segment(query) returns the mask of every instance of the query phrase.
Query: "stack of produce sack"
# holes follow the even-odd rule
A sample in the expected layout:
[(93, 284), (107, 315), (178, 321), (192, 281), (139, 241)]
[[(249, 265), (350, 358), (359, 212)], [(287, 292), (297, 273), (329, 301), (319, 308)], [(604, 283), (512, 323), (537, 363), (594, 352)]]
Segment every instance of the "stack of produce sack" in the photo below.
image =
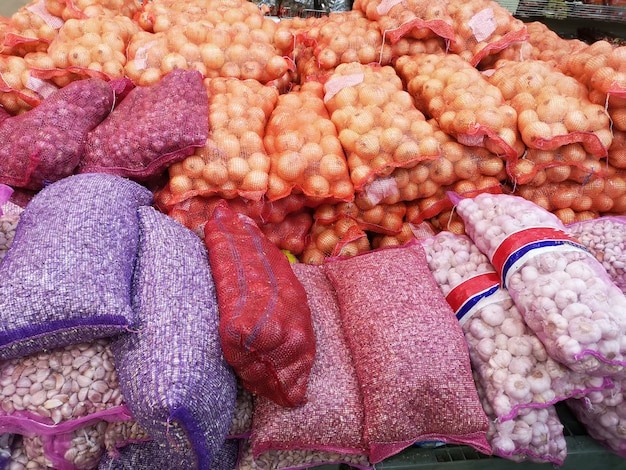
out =
[(625, 46), (562, 39), (540, 23), (523, 24), (494, 0), (393, 2), (362, 0), (311, 17), (269, 18), (266, 7), (244, 0), (35, 0), (0, 23), (0, 179), (4, 212), (0, 218), (0, 457), (11, 454), (15, 468), (140, 468), (157, 460), (170, 468), (290, 468), (337, 462), (367, 469), (417, 442), (462, 444), (509, 459), (562, 464), (567, 454), (555, 403), (567, 402), (594, 438), (624, 456), (621, 401), (626, 374), (624, 248), (626, 107)]

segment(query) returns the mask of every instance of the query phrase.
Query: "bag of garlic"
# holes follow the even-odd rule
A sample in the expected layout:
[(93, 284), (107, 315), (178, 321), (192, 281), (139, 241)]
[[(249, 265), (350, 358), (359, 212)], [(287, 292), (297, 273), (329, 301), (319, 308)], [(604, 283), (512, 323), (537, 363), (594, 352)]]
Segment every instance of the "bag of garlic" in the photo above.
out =
[(496, 195), (482, 194), (472, 198), (461, 198), (454, 194), (450, 194), (458, 213), (464, 221), (467, 234), (482, 252), (487, 255), (499, 275), (502, 288), (506, 287), (524, 320), (545, 346), (548, 355), (575, 371), (599, 377), (626, 374), (626, 343), (620, 340), (626, 334), (626, 297), (610, 279), (602, 264), (590, 254), (580, 242), (566, 233), (565, 227), (555, 215), (530, 201), (514, 195)]
[(166, 215), (149, 206), (137, 209), (140, 229), (139, 246), (132, 284), (132, 304), (137, 317), (136, 332), (120, 335), (111, 343), (121, 389), (128, 406), (139, 425), (159, 444), (172, 454), (171, 459), (191, 457), (192, 465), (184, 468), (208, 469), (224, 442), (232, 419), (236, 396), (236, 378), (221, 352), (218, 328), (218, 307), (215, 288), (206, 250), (202, 241), (191, 231)]
[(306, 397), (306, 388), (316, 349), (310, 311), (304, 289), (294, 274), (287, 258), (263, 233), (250, 217), (235, 212), (224, 202), (219, 202), (216, 206), (204, 229), (204, 241), (208, 249), (210, 263), (216, 286), (220, 315), (220, 339), (225, 358), (234, 369), (243, 387), (251, 393), (267, 397), (282, 406), (293, 407), (304, 404)]
[(205, 144), (208, 136), (208, 96), (200, 72), (176, 68), (151, 87), (134, 87), (103, 121), (87, 134), (85, 152), (79, 163), (78, 172), (100, 172), (144, 180), (161, 173), (166, 167), (192, 154), (195, 148)]
[(626, 392), (626, 379), (615, 380), (615, 388), (590, 394), (583, 398), (567, 400), (567, 404), (579, 422), (582, 423), (589, 435), (610, 451), (626, 459), (626, 408), (625, 404)]
[(441, 233), (421, 241), (425, 251), (430, 270), (456, 315), (463, 330), (469, 349), (472, 368), (475, 373), (475, 381), (480, 384), (484, 394), (483, 407), (486, 399), (498, 423), (514, 419), (520, 414), (527, 414), (530, 409), (547, 408), (557, 402), (574, 396), (581, 397), (588, 393), (612, 386), (610, 379), (575, 372), (551, 358), (536, 334), (528, 327), (507, 291), (501, 288), (498, 275), (488, 259), (466, 235), (459, 235), (448, 232)]
[(130, 297), (131, 276), (137, 249), (138, 234), (137, 207), (152, 203), (152, 194), (148, 189), (123, 178), (101, 174), (71, 176), (46, 186), (30, 201), (21, 215), (12, 244), (0, 265), (0, 359), (19, 357), (40, 351), (114, 335), (126, 329), (133, 321), (135, 316), (131, 308)]
[[(155, 440), (128, 444), (120, 449), (118, 454), (114, 457), (106, 454), (101, 458), (97, 470), (155, 470), (155, 462), (159, 464), (158, 469), (186, 469), (193, 468), (193, 458), (188, 450), (184, 453), (173, 454), (167, 447), (159, 444)], [(240, 444), (238, 440), (227, 439), (213, 460), (210, 467), (205, 467), (209, 470), (231, 470), (235, 469), (238, 461)]]
[[(322, 267), (297, 263), (292, 265), (294, 273), (305, 289), (311, 313), (316, 343), (316, 354), (307, 386), (307, 403), (297, 408), (282, 407), (265, 397), (259, 396), (255, 398), (252, 430), (250, 442), (255, 459), (267, 460), (272, 458), (272, 451), (287, 451), (292, 450), (333, 452), (335, 460), (322, 463), (350, 463), (353, 459), (343, 459), (346, 454), (364, 454), (367, 448), (363, 438), (364, 417), (362, 400), (355, 368), (342, 328), (337, 296)], [(294, 468), (297, 462), (292, 462)]]
[(0, 149), (0, 182), (8, 185), (35, 190), (41, 189), (45, 183), (56, 181), (73, 174), (85, 149), (85, 140), (88, 132), (98, 125), (110, 112), (113, 106), (115, 94), (109, 83), (97, 78), (92, 78), (73, 82), (53, 93), (36, 107), (25, 113), (5, 119), (0, 122), (0, 141), (4, 143)]
[(383, 248), (349, 258), (330, 258), (323, 266), (337, 294), (343, 327), (353, 358), (363, 398), (365, 419), (364, 434), (370, 461), (375, 464), (422, 439), (469, 445), (484, 453), (492, 453), (485, 437), (488, 426), (488, 420), (481, 406), (472, 377), (468, 349), (460, 326), (429, 270), (424, 250), (416, 241), (402, 246)]
[(614, 284), (626, 294), (626, 216), (606, 216), (584, 221), (566, 225), (567, 232), (581, 242), (598, 260), (606, 270)]
[(517, 462), (529, 461), (535, 463), (542, 463), (549, 462), (559, 466), (563, 464), (567, 455), (567, 444), (563, 431), (564, 427), (553, 405), (540, 408), (528, 408), (523, 410), (515, 418), (503, 422), (498, 420), (486, 397), (480, 380), (474, 371), (474, 378), (478, 393), (484, 409), (490, 421), (490, 425), (487, 437), (494, 455)]

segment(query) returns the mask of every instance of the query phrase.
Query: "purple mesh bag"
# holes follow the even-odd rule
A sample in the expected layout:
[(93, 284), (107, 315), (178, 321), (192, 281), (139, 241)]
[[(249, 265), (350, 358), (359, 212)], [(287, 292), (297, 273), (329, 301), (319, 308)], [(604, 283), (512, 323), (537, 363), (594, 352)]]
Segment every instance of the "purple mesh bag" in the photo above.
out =
[(30, 111), (20, 115), (0, 120), (0, 182), (12, 186), (36, 190), (40, 190), (45, 182), (54, 182), (73, 174), (85, 149), (86, 134), (98, 125), (112, 110), (116, 93), (106, 81), (97, 77), (73, 82), (55, 92)]
[(193, 232), (152, 207), (142, 207), (138, 209), (140, 229), (140, 239), (137, 260), (132, 283), (132, 304), (137, 316), (137, 333), (123, 334), (111, 344), (121, 389), (128, 407), (142, 429), (159, 444), (175, 455), (192, 453), (193, 465), (184, 468), (208, 469), (224, 443), (233, 417), (236, 397), (236, 379), (234, 373), (224, 360), (218, 332), (218, 312), (215, 288), (204, 243)]
[[(173, 454), (165, 447), (154, 441), (147, 441), (139, 443), (130, 444), (121, 448), (118, 455), (114, 457), (105, 454), (100, 461), (98, 470), (142, 470), (169, 469), (176, 470), (193, 468), (193, 458), (191, 454)], [(230, 440), (226, 440), (211, 464), (210, 470), (235, 470), (239, 454), (239, 440)]]
[(47, 186), (32, 199), (21, 215), (12, 244), (0, 266), (0, 360), (28, 355), (36, 352), (114, 335), (125, 330), (134, 320), (130, 299), (131, 276), (136, 255), (139, 231), (136, 208), (152, 202), (152, 193), (136, 183), (119, 177), (100, 174), (71, 176)]
[(79, 172), (102, 172), (144, 180), (161, 173), (166, 167), (192, 154), (195, 148), (206, 144), (208, 133), (208, 96), (200, 73), (195, 71), (175, 69), (151, 87), (134, 87), (108, 116), (105, 120), (87, 135), (85, 154), (79, 164)]

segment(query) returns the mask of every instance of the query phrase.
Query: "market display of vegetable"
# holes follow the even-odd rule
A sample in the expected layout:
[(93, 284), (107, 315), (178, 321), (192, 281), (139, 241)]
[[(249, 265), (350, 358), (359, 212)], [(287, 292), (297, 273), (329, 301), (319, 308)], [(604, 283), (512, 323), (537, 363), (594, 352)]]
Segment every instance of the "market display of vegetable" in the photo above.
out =
[[(620, 219), (626, 211), (626, 95), (621, 84), (623, 46), (605, 40), (589, 44), (562, 38), (541, 23), (523, 23), (493, 0), (400, 1), (356, 0), (352, 9), (307, 16), (296, 2), (269, 7), (244, 0), (39, 0), (0, 20), (0, 131), (8, 128), (3, 163), (14, 189), (0, 219), (0, 273), (20, 271), (25, 277), (0, 283), (4, 301), (20, 299), (19, 314), (0, 308), (27, 338), (8, 353), (7, 364), (37, 357), (36, 364), (0, 380), (3, 413), (43, 413), (30, 432), (17, 428), (13, 447), (0, 438), (0, 457), (13, 451), (12, 468), (143, 468), (157, 460), (172, 468), (275, 469), (339, 463), (366, 470), (417, 441), (456, 442), (515, 461), (564, 463), (566, 453), (561, 424), (552, 404), (575, 395), (583, 406), (617, 404), (618, 391), (601, 390), (624, 379), (623, 301)], [(330, 371), (316, 369), (334, 348), (323, 346), (340, 334), (328, 324), (316, 324), (315, 290), (324, 283), (285, 275), (307, 271), (336, 273), (328, 278), (340, 287), (325, 300), (338, 304), (365, 404), (361, 445), (336, 449), (349, 440), (344, 420), (323, 431), (331, 407), (348, 408), (338, 386), (346, 374), (323, 387), (336, 394), (316, 393), (319, 378)], [(218, 348), (240, 377), (237, 386), (231, 371), (227, 401), (197, 410), (213, 392), (200, 392), (188, 377), (209, 377), (188, 354), (214, 351), (216, 337), (196, 348), (191, 338), (177, 354), (172, 336), (197, 337), (209, 326), (179, 316), (198, 296), (184, 293), (201, 281), (215, 281), (221, 333)], [(433, 292), (463, 290), (462, 301), (483, 276), (494, 276), (493, 294), (482, 297), (466, 321), (432, 315)], [(142, 360), (121, 355), (105, 372), (123, 377), (118, 392), (104, 391), (91, 349), (113, 333), (118, 345), (147, 341)], [(91, 356), (53, 390), (46, 389), (44, 354), (80, 346)], [(591, 436), (621, 456), (620, 407), (580, 418)], [(45, 205), (57, 211), (45, 230), (33, 225), (52, 216), (43, 210), (41, 196), (60, 183), (81, 177), (93, 178), (94, 187), (60, 191)], [(157, 242), (158, 229), (137, 236), (137, 213), (171, 222), (168, 243)], [(54, 112), (55, 97), (95, 84), (107, 95), (99, 102), (86, 92), (77, 107), (64, 100)], [(100, 400), (122, 412), (87, 422), (81, 406)], [(461, 361), (447, 382), (429, 374), (425, 387), (413, 382), (428, 362), (439, 374), (444, 366)], [(432, 240), (435, 254), (415, 264), (416, 238)], [(98, 104), (101, 115), (78, 136), (68, 134)], [(203, 249), (200, 257), (180, 255), (191, 240)], [(239, 322), (241, 309), (252, 307), (265, 315)], [(57, 273), (76, 273), (70, 287), (59, 286)], [(211, 275), (188, 276), (209, 260)], [(188, 91), (177, 78), (193, 76), (197, 86)], [(456, 431), (465, 422), (475, 431), (460, 438)], [(429, 309), (410, 325), (408, 311)], [(392, 310), (407, 297), (412, 299), (399, 316)], [(535, 240), (532, 235), (546, 230), (557, 238)], [(11, 285), (27, 286), (29, 295), (6, 290)], [(262, 435), (271, 436), (263, 453), (256, 448)], [(356, 275), (339, 269), (349, 261), (358, 267)], [(148, 298), (141, 308), (127, 288)], [(475, 380), (456, 384), (472, 366)], [(412, 250), (410, 260), (393, 258), (404, 249)], [(503, 211), (493, 201), (514, 197)], [(169, 274), (165, 287), (146, 290)], [(122, 167), (140, 171), (112, 177)], [(274, 415), (254, 413), (253, 402)], [(148, 98), (140, 92), (168, 87)], [(168, 269), (147, 270), (150, 260)], [(107, 148), (102, 139), (125, 140)], [(107, 269), (122, 266), (122, 279)], [(150, 316), (150, 324), (138, 324), (140, 315)], [(468, 250), (469, 235), (480, 238)], [(144, 249), (152, 239), (155, 256)], [(34, 242), (39, 258), (31, 260)]]

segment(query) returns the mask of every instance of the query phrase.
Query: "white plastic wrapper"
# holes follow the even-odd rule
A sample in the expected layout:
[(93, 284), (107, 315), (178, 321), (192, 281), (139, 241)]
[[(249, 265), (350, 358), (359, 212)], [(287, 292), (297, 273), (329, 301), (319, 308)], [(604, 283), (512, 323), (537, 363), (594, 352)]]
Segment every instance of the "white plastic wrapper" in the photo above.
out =
[(612, 385), (610, 379), (591, 376), (573, 371), (550, 357), (535, 333), (527, 326), (507, 290), (500, 287), (498, 275), (489, 260), (467, 236), (443, 232), (422, 241), (427, 257), (429, 268), (456, 314), (462, 327), (469, 349), (475, 380), (479, 382), (484, 392), (484, 397), (498, 422), (504, 422), (529, 413), (529, 409), (550, 408), (554, 403), (573, 396), (580, 397), (592, 391), (601, 390)]
[(617, 287), (626, 293), (626, 216), (607, 216), (566, 225), (568, 233), (577, 238), (596, 258), (603, 266)]
[(599, 377), (624, 375), (626, 363), (626, 297), (612, 281), (602, 265), (580, 242), (566, 233), (564, 226), (556, 216), (528, 200), (516, 196), (482, 194), (474, 198), (463, 198), (450, 194), (465, 225), (466, 232), (482, 252), (486, 254), (500, 276), (501, 285), (507, 289), (525, 321), (545, 346), (550, 356), (575, 371)]

